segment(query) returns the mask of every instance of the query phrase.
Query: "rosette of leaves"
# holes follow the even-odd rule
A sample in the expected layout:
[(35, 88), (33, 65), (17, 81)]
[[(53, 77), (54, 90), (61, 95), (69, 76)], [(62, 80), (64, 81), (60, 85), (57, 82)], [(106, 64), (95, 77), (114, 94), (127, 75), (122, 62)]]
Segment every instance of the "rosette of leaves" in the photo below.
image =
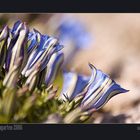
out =
[(0, 32), (0, 100), (0, 123), (86, 123), (92, 121), (92, 114), (103, 106), (115, 95), (120, 93), (124, 93), (128, 91), (124, 89), (113, 80), (109, 76), (105, 74), (100, 70), (96, 69), (91, 63), (89, 65), (92, 71), (91, 76), (82, 75), (72, 72), (63, 71), (61, 67), (64, 59), (64, 55), (62, 52), (63, 46), (59, 42), (57, 38), (42, 34), (38, 31), (34, 29), (30, 30), (26, 24), (21, 21), (17, 21), (12, 28), (5, 26)]

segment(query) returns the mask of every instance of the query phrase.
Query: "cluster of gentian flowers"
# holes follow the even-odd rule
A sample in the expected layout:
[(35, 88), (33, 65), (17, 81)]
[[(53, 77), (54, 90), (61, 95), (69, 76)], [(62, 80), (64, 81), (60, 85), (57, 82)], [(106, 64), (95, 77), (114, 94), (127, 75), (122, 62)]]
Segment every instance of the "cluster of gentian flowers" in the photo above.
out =
[[(33, 29), (33, 31), (29, 31), (29, 29), (26, 24), (20, 21), (17, 21), (14, 25), (12, 29), (9, 29), (7, 25), (2, 29), (0, 39), (4, 42), (2, 47), (1, 45), (1, 50), (0, 55), (2, 59), (1, 63), (1, 67), (2, 67), (6, 70), (7, 75), (4, 80), (3, 84), (9, 87), (13, 86), (14, 88), (17, 81), (14, 82), (16, 83), (10, 83), (10, 79), (13, 81), (12, 77), (14, 69), (16, 69), (18, 60), (20, 59), (20, 64), (18, 64), (20, 68), (20, 72), (22, 76), (27, 78), (25, 85), (29, 85), (31, 91), (37, 84), (38, 83), (44, 83), (48, 86), (52, 83), (55, 77), (57, 70), (62, 63), (64, 57), (63, 53), (60, 52), (63, 47), (64, 46), (60, 45), (57, 38), (51, 37), (47, 35), (43, 35), (39, 32), (37, 30)], [(38, 77), (34, 76), (38, 74)]]
[[(83, 110), (98, 110), (109, 101), (109, 99), (116, 95), (120, 93), (124, 93), (128, 91), (124, 89), (113, 80), (109, 76), (105, 74), (100, 70), (96, 69), (92, 64), (88, 64), (91, 69), (91, 76), (87, 76), (79, 74), (75, 72), (70, 72), (64, 71), (61, 68), (64, 59), (64, 55), (62, 51), (63, 47), (59, 42), (57, 38), (42, 34), (38, 31), (34, 29), (30, 31), (25, 22), (17, 21), (11, 30), (7, 25), (1, 30), (0, 35), (0, 69), (4, 69), (6, 73), (3, 81), (3, 85), (10, 88), (17, 88), (17, 82), (21, 82), (14, 79), (16, 74), (19, 73), (21, 77), (25, 79), (25, 85), (29, 86), (30, 92), (44, 83), (47, 88), (53, 83), (59, 70), (63, 71), (63, 85), (61, 93), (59, 95), (58, 100), (63, 101), (61, 102), (71, 101), (79, 97), (82, 99), (79, 105)], [(16, 73), (17, 68), (21, 70)]]

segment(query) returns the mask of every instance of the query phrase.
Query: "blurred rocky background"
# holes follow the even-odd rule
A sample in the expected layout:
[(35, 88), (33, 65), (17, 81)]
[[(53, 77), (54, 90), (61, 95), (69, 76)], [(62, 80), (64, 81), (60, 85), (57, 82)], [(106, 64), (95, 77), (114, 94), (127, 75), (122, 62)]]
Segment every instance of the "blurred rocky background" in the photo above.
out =
[[(67, 48), (66, 53), (67, 60), (66, 65), (67, 69), (78, 72), (83, 74), (90, 75), (90, 70), (88, 66), (88, 62), (92, 63), (99, 69), (108, 74), (117, 82), (124, 88), (131, 90), (127, 93), (121, 94), (114, 97), (100, 110), (93, 115), (94, 119), (95, 117), (94, 123), (140, 123), (140, 14), (133, 14), (129, 13), (125, 14), (119, 13), (107, 13), (75, 14), (77, 13), (69, 14), (62, 14), (58, 13), (48, 14), (16, 13), (12, 13), (6, 14), (0, 13), (0, 27), (6, 24), (12, 26), (15, 21), (19, 19), (28, 23), (32, 27), (36, 29), (45, 34), (57, 36), (62, 36), (59, 28), (65, 21), (67, 26), (71, 21), (73, 25), (67, 30), (72, 32), (78, 29), (79, 34), (75, 34), (73, 39), (70, 41), (67, 39), (66, 43), (62, 41), (64, 45)], [(77, 38), (81, 41), (81, 45), (78, 48), (76, 42), (72, 41)], [(74, 25), (73, 21), (77, 22), (77, 26), (74, 30)], [(79, 26), (81, 26), (81, 29), (84, 28), (84, 30), (80, 31)], [(70, 33), (67, 38), (71, 38)], [(82, 34), (88, 34), (85, 36)], [(79, 35), (83, 35), (83, 39), (81, 36)]]

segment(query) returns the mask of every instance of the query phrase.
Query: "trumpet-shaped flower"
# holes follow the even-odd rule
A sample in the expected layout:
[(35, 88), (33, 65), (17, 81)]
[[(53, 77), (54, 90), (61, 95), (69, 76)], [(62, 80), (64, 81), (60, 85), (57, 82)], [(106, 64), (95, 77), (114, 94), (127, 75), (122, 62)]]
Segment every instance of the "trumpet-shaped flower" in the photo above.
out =
[(92, 75), (89, 83), (87, 92), (81, 104), (84, 109), (92, 109), (92, 108), (96, 109), (96, 110), (100, 108), (106, 103), (107, 103), (110, 98), (120, 93), (124, 93), (129, 91), (124, 89), (119, 85), (107, 75), (102, 72), (102, 71), (97, 69), (91, 64), (89, 64), (89, 65), (92, 70)]
[(37, 62), (41, 63), (41, 71), (45, 68), (51, 57), (54, 53), (60, 51), (62, 48), (62, 46), (58, 44), (58, 40), (56, 38), (50, 37), (46, 35), (42, 35), (41, 38), (41, 40), (39, 45), (35, 50), (34, 49), (30, 55), (26, 65), (22, 72), (22, 75), (26, 75), (24, 76), (27, 77), (29, 76), (31, 72), (33, 72), (36, 66)]
[(19, 33), (19, 32), (23, 27), (23, 22), (19, 20), (16, 22), (15, 23), (12, 29), (11, 30), (12, 36), (15, 38)]
[(94, 109), (96, 110), (102, 107), (106, 103), (114, 96), (120, 93), (124, 93), (129, 91), (124, 89), (119, 85), (107, 75), (102, 72), (102, 71), (97, 69), (91, 64), (89, 64), (90, 68), (92, 69), (92, 73), (91, 77), (89, 77), (78, 75), (75, 73), (70, 72), (68, 73), (64, 73), (64, 83), (62, 92), (60, 96), (60, 99), (65, 100), (71, 100), (75, 98), (78, 95), (82, 94), (82, 90), (84, 94), (84, 97), (81, 102), (81, 105), (82, 109), (87, 110)]
[(45, 77), (45, 82), (48, 87), (53, 81), (54, 81), (58, 71), (62, 64), (64, 59), (64, 54), (62, 53), (54, 53), (50, 59), (47, 65)]
[(28, 33), (28, 29), (26, 25), (26, 23), (22, 23), (21, 21), (17, 21), (14, 25), (12, 29), (9, 31), (9, 35), (7, 48), (8, 48), (6, 61), (5, 66), (6, 71), (10, 71), (9, 70), (13, 65), (15, 61), (15, 59), (17, 59), (19, 57), (24, 57), (25, 45), (25, 41), (26, 43)]
[(17, 40), (11, 51), (11, 57), (9, 67), (9, 69), (11, 69), (15, 63), (15, 60), (19, 58), (20, 57), (24, 58), (25, 44), (24, 44), (27, 38), (28, 30), (25, 24), (23, 28), (23, 29), (20, 30)]
[(0, 34), (0, 68), (2, 68), (4, 64), (6, 57), (7, 48), (6, 44), (7, 46), (7, 41), (9, 29), (6, 25), (1, 31)]
[(79, 74), (77, 74), (73, 72), (64, 72), (63, 88), (60, 96), (59, 99), (61, 99), (65, 101), (67, 100), (71, 100), (79, 94), (82, 93), (85, 88), (88, 84), (90, 77), (81, 75)]
[(28, 49), (27, 47), (28, 51), (28, 54), (30, 54), (33, 50), (34, 49), (39, 45), (41, 38), (41, 34), (36, 30), (34, 28), (32, 32), (29, 32), (28, 37), (28, 43), (27, 41), (28, 45)]

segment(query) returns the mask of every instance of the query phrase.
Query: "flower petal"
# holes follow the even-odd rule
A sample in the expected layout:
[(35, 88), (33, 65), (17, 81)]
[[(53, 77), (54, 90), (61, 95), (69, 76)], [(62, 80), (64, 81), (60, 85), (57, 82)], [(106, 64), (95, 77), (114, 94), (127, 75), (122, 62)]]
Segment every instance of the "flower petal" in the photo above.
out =
[(102, 72), (103, 71), (96, 69), (91, 63), (90, 66), (92, 70), (92, 75), (88, 86), (88, 90), (82, 102), (81, 103), (81, 107), (82, 105), (83, 109), (87, 110), (89, 109), (93, 109), (93, 108), (97, 110), (98, 109), (102, 107), (110, 98), (120, 93), (124, 93), (129, 91), (127, 90), (126, 90), (120, 87), (120, 85), (119, 85), (107, 75)]
[(24, 57), (24, 48), (25, 50), (24, 46), (25, 48), (25, 44), (24, 44), (27, 38), (28, 30), (25, 24), (24, 25), (23, 29), (20, 30), (18, 38), (16, 42), (11, 51), (11, 56), (9, 68), (10, 69), (14, 66), (15, 60), (19, 58), (20, 57)]
[(114, 82), (114, 83), (109, 86), (108, 88), (103, 94), (98, 101), (94, 104), (94, 108), (98, 109), (102, 107), (103, 105), (109, 101), (109, 99), (110, 99), (114, 96), (118, 94), (128, 92), (129, 90), (124, 89), (119, 86), (121, 85), (119, 85)]
[(37, 62), (41, 63), (41, 68), (40, 72), (41, 71), (47, 66), (47, 64), (49, 61), (52, 55), (56, 52), (60, 51), (62, 48), (62, 46), (58, 44), (58, 40), (56, 38), (50, 37), (46, 35), (42, 35), (41, 37), (41, 41), (38, 47), (34, 50), (33, 51), (30, 55), (27, 63), (25, 67), (22, 72), (22, 75), (25, 75), (25, 77), (28, 77), (33, 70), (34, 70), (36, 66), (35, 66)]
[(17, 36), (20, 30), (23, 26), (23, 22), (20, 20), (19, 20), (16, 22), (15, 23), (12, 29), (11, 28), (11, 32), (13, 36)]
[(21, 30), (26, 30), (27, 32), (28, 28), (27, 30), (25, 23), (22, 23), (19, 19), (14, 25), (12, 29), (9, 30), (9, 36), (7, 42), (8, 40), (7, 47), (8, 49), (7, 54), (5, 66), (5, 70), (8, 72), (10, 65), (10, 63), (12, 55), (12, 50), (15, 45), (16, 45), (18, 38), (20, 41), (19, 35)]
[(90, 87), (89, 85), (88, 91), (85, 98), (84, 97), (84, 101), (88, 100), (90, 97), (90, 96), (97, 96), (95, 94), (93, 95), (94, 91), (95, 92), (100, 88), (104, 81), (107, 82), (109, 78), (109, 76), (105, 74), (100, 70), (98, 70), (91, 64), (89, 64), (90, 67), (92, 71), (92, 75), (89, 83)]
[(51, 57), (47, 65), (45, 77), (45, 83), (48, 87), (51, 83), (52, 85), (52, 83), (54, 80), (58, 71), (58, 70), (62, 64), (63, 63), (64, 55), (63, 53), (54, 53)]
[(28, 54), (32, 52), (33, 49), (39, 45), (41, 39), (41, 35), (38, 31), (34, 29), (33, 31), (28, 34)]
[(64, 72), (64, 83), (62, 91), (60, 97), (60, 99), (66, 100), (68, 100), (66, 99), (71, 100), (78, 95), (84, 90), (88, 83), (90, 78), (87, 76), (79, 75), (73, 72)]
[(5, 62), (7, 50), (7, 40), (9, 33), (9, 28), (6, 26), (5, 26), (0, 33), (0, 68), (2, 68)]

